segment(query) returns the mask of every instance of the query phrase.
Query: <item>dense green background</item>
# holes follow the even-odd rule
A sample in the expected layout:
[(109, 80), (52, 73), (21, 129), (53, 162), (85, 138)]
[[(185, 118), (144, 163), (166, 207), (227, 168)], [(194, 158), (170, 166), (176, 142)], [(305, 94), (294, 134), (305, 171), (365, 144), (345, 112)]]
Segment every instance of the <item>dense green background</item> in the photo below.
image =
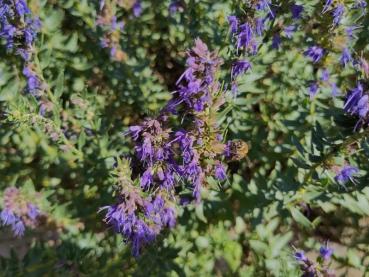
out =
[[(143, 15), (132, 19), (130, 10), (118, 9), (117, 14), (127, 22), (121, 40), (121, 46), (128, 58), (123, 62), (111, 61), (108, 50), (99, 48), (99, 40), (102, 30), (94, 26), (98, 8), (98, 1), (78, 0), (51, 1), (31, 0), (29, 4), (35, 14), (39, 15), (43, 26), (36, 45), (38, 62), (53, 99), (54, 109), (51, 116), (43, 118), (37, 114), (37, 102), (23, 91), (25, 81), (21, 74), (22, 64), (20, 59), (0, 47), (0, 190), (13, 185), (42, 191), (49, 202), (49, 214), (58, 224), (58, 230), (37, 230), (20, 241), (10, 238), (4, 229), (0, 230), (1, 275), (8, 276), (274, 276), (298, 276), (299, 269), (293, 258), (293, 246), (314, 252), (328, 239), (335, 250), (334, 265), (345, 277), (352, 268), (362, 277), (369, 264), (368, 227), (369, 206), (368, 171), (369, 146), (365, 137), (350, 154), (343, 145), (352, 138), (354, 121), (342, 112), (342, 97), (333, 100), (328, 89), (321, 92), (311, 102), (305, 87), (317, 72), (302, 54), (308, 43), (305, 28), (297, 32), (291, 40), (284, 39), (280, 51), (271, 49), (269, 36), (253, 61), (253, 70), (241, 78), (238, 97), (228, 99), (228, 107), (221, 118), (229, 139), (243, 139), (251, 146), (247, 159), (229, 165), (229, 183), (209, 188), (201, 204), (179, 207), (179, 218), (176, 228), (163, 234), (138, 259), (134, 259), (120, 237), (107, 230), (102, 221), (103, 215), (96, 212), (100, 207), (113, 203), (113, 188), (116, 180), (112, 172), (116, 157), (124, 158), (132, 153), (132, 141), (122, 134), (128, 127), (155, 113), (164, 106), (185, 66), (185, 52), (198, 36), (225, 59), (221, 78), (228, 81), (231, 61), (227, 16), (236, 13), (241, 14), (239, 1), (203, 1), (185, 0), (185, 10), (170, 16), (168, 12), (169, 1), (155, 0), (143, 1)], [(357, 187), (349, 183), (347, 190), (337, 185), (319, 166), (328, 159), (341, 164), (344, 157), (361, 170)], [(334, 76), (343, 91), (355, 84), (354, 70), (336, 70)], [(322, 1), (297, 1), (305, 5), (307, 14), (323, 24), (325, 19), (319, 15)], [(369, 18), (363, 19), (356, 51), (366, 51)], [(323, 27), (311, 32), (312, 36), (330, 36)], [(50, 138), (54, 132), (66, 135), (56, 142)], [(277, 18), (282, 23), (286, 15)], [(14, 245), (11, 256), (7, 251)]]

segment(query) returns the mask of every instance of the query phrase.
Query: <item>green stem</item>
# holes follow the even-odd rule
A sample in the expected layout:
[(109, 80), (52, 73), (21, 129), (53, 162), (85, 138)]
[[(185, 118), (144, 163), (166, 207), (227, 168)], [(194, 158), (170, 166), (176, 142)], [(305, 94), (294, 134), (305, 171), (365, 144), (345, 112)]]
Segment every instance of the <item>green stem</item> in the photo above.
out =
[(369, 127), (362, 132), (360, 133), (356, 133), (352, 136), (350, 136), (344, 140), (341, 144), (335, 145), (331, 151), (323, 158), (323, 160), (316, 164), (312, 166), (307, 175), (305, 176), (304, 181), (305, 182), (310, 181), (311, 177), (315, 171), (318, 167), (323, 166), (330, 160), (335, 157), (338, 153), (345, 149), (352, 144), (362, 139), (368, 135), (369, 135)]
[(16, 113), (11, 113), (12, 117), (16, 120), (14, 121), (22, 122), (26, 122), (31, 124), (35, 121), (39, 122), (45, 126), (47, 125), (52, 126), (53, 130), (58, 133), (59, 139), (60, 140), (62, 144), (66, 145), (78, 158), (78, 159), (82, 160), (84, 156), (83, 152), (76, 148), (68, 139), (64, 134), (53, 121), (41, 116), (37, 114), (21, 114), (18, 112)]

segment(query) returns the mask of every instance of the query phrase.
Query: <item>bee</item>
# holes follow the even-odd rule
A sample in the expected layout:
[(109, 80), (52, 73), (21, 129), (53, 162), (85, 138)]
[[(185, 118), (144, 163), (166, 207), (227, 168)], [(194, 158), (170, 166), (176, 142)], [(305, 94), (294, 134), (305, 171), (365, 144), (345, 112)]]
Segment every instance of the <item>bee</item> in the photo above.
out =
[(232, 161), (238, 161), (246, 157), (248, 153), (249, 149), (249, 147), (247, 143), (242, 140), (233, 140), (229, 142), (227, 146), (227, 154), (228, 158)]

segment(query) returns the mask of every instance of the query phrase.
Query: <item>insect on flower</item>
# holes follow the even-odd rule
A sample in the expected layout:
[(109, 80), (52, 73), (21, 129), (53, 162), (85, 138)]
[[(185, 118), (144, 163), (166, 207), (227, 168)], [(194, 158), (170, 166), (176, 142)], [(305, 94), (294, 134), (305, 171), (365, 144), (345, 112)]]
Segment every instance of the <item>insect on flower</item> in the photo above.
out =
[(249, 147), (247, 143), (241, 140), (235, 140), (228, 142), (225, 152), (227, 158), (228, 158), (232, 161), (238, 161), (246, 157), (249, 151)]

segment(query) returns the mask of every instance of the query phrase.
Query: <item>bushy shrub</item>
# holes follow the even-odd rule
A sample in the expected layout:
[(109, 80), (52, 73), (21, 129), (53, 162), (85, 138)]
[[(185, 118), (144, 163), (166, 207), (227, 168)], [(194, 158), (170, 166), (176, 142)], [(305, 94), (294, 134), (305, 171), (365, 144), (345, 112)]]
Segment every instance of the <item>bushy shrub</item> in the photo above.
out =
[(367, 275), (369, 266), (367, 241), (369, 206), (368, 171), (369, 143), (369, 87), (368, 40), (369, 17), (366, 0), (287, 1), (259, 0), (200, 1), (188, 0), (106, 0), (92, 1), (0, 0), (0, 224), (0, 269), (4, 276), (311, 276)]

